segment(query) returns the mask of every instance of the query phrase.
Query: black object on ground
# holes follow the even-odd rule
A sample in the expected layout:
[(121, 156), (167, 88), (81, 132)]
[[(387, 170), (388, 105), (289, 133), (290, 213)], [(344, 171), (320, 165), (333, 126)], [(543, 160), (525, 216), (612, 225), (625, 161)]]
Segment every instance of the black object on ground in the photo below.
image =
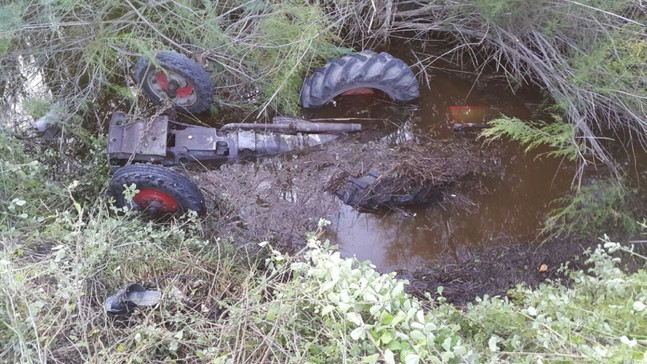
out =
[(418, 204), (423, 204), (429, 201), (433, 195), (433, 186), (429, 185), (420, 185), (413, 188), (404, 186), (400, 182), (380, 173), (378, 170), (371, 170), (366, 174), (358, 178), (350, 178), (335, 190), (335, 194), (345, 203), (353, 207), (366, 210), (372, 210), (384, 207), (395, 207)]
[(125, 314), (130, 312), (139, 307), (148, 307), (153, 306), (160, 302), (161, 298), (161, 293), (158, 291), (149, 291), (139, 283), (133, 283), (121, 289), (114, 295), (107, 298), (104, 304), (105, 310), (110, 314)]

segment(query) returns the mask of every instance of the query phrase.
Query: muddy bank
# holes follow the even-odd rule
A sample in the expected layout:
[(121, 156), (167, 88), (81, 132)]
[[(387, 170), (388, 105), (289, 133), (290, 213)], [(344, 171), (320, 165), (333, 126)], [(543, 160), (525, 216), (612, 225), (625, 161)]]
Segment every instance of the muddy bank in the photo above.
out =
[[(414, 140), (394, 145), (384, 138), (366, 142), (353, 137), (345, 137), (306, 154), (300, 154), (264, 159), (252, 162), (223, 165), (218, 169), (197, 171), (200, 186), (205, 190), (210, 208), (216, 218), (210, 220), (211, 228), (219, 237), (229, 237), (238, 241), (255, 241), (268, 240), (288, 252), (300, 249), (303, 245), (305, 232), (313, 230), (320, 218), (330, 219), (344, 204), (334, 194), (350, 180), (364, 176), (371, 171), (379, 171), (380, 177), (372, 187), (364, 191), (364, 199), (373, 202), (397, 195), (423, 194), (407, 204), (434, 203), (445, 203), (444, 192), (451, 186), (454, 196), (459, 190), (479, 190), (480, 178), (501, 172), (496, 152), (484, 150), (480, 142), (475, 141), (473, 135), (444, 140)], [(403, 204), (396, 204), (393, 208), (402, 208)]]
[(586, 257), (583, 253), (588, 248), (594, 248), (600, 242), (593, 240), (587, 241), (553, 240), (540, 245), (536, 242), (514, 241), (478, 249), (468, 252), (461, 256), (450, 256), (440, 257), (437, 261), (413, 271), (399, 271), (398, 276), (411, 282), (406, 289), (410, 293), (423, 298), (427, 291), (434, 297), (438, 297), (438, 287), (443, 286), (442, 296), (450, 303), (461, 306), (474, 301), (475, 297), (492, 296), (506, 296), (511, 289), (520, 284), (535, 287), (547, 279), (557, 280), (565, 276), (557, 270), (566, 262), (570, 269), (584, 269)]
[[(457, 211), (470, 208), (471, 202), (456, 195), (464, 192), (488, 194), (481, 181), (503, 172), (497, 151), (487, 149), (471, 135), (462, 134), (453, 139), (416, 141), (393, 144), (382, 138), (367, 142), (362, 138), (347, 136), (308, 153), (270, 158), (249, 162), (224, 165), (216, 169), (195, 171), (208, 199), (212, 216), (206, 220), (206, 226), (215, 236), (243, 244), (267, 240), (283, 251), (292, 253), (304, 247), (304, 233), (314, 230), (320, 218), (331, 219), (343, 206), (343, 202), (334, 194), (338, 187), (373, 170), (380, 170), (392, 191), (415, 187), (432, 192), (426, 203), (443, 205), (445, 209)], [(437, 287), (444, 286), (443, 295), (452, 304), (463, 305), (482, 295), (505, 295), (507, 291), (522, 283), (535, 286), (548, 278), (558, 278), (558, 267), (570, 259), (574, 268), (582, 264), (582, 251), (596, 243), (555, 241), (540, 245), (530, 237), (507, 237), (485, 246), (475, 247), (461, 245), (454, 251), (447, 251), (436, 259), (413, 269), (398, 271), (398, 276), (409, 281), (408, 292), (422, 297), (426, 291), (437, 297)], [(393, 208), (391, 212), (405, 219), (412, 218), (407, 208)], [(447, 198), (447, 191), (451, 191), (453, 198)]]

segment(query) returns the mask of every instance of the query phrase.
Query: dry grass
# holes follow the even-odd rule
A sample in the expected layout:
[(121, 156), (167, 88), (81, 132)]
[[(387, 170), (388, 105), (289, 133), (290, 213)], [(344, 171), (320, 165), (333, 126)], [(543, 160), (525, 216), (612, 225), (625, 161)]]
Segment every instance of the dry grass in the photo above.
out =
[[(349, 35), (353, 40), (362, 39), (361, 44), (367, 44), (393, 36), (421, 42), (422, 46), (411, 50), (418, 62), (416, 66), (426, 75), (425, 70), (442, 61), (453, 63), (457, 68), (474, 70), (478, 74), (495, 71), (506, 75), (512, 88), (522, 84), (534, 84), (546, 90), (559, 110), (576, 128), (576, 134), (571, 143), (585, 146), (578, 148), (592, 153), (579, 155), (580, 169), (599, 160), (614, 169), (614, 165), (601, 137), (609, 129), (627, 130), (645, 146), (647, 131), (647, 67), (645, 63), (647, 9), (642, 1), (630, 0), (607, 2), (585, 1), (520, 1), (498, 0), (425, 2), (383, 0), (357, 3), (356, 12), (366, 15), (350, 25)], [(425, 46), (439, 41), (453, 45), (443, 54), (427, 54)], [(622, 130), (615, 137), (622, 139)], [(434, 80), (426, 80), (432, 87)]]

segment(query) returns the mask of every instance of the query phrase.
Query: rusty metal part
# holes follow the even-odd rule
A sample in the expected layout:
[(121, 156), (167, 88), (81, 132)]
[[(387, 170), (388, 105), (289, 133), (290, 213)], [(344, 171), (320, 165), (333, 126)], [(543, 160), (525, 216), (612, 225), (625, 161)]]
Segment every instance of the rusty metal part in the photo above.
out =
[[(170, 120), (168, 116), (159, 116), (149, 120), (136, 120), (126, 124), (127, 118), (126, 113), (114, 112), (110, 124), (108, 148), (108, 155), (113, 164), (123, 164), (129, 161), (161, 163), (165, 165), (173, 165), (181, 162), (219, 160), (226, 161), (236, 160), (242, 156), (264, 156), (304, 150), (336, 139), (338, 135), (320, 132), (325, 131), (337, 132), (357, 130), (362, 127), (357, 124), (341, 124), (345, 128), (325, 123), (311, 123), (303, 121), (273, 124), (250, 124), (264, 127), (262, 132), (255, 130), (246, 130), (239, 126), (245, 124), (228, 124), (220, 130), (213, 128), (176, 123)], [(286, 133), (268, 132), (266, 126), (278, 126), (276, 130), (286, 131)], [(299, 130), (309, 130), (310, 134), (299, 132)], [(321, 131), (314, 134), (314, 130)]]
[(120, 112), (115, 112), (112, 116), (109, 129), (107, 151), (110, 158), (121, 159), (128, 159), (134, 155), (136, 160), (153, 162), (160, 161), (166, 158), (166, 144), (168, 128), (168, 117), (164, 115), (154, 118), (149, 125), (148, 120), (139, 120), (126, 124), (127, 118), (127, 114)]
[(362, 128), (361, 124), (349, 123), (318, 123), (300, 119), (280, 117), (282, 118), (274, 118), (272, 124), (258, 123), (235, 123), (227, 124), (220, 128), (220, 131), (226, 131), (242, 129), (243, 130), (255, 130), (271, 132), (292, 133), (339, 133), (360, 131)]

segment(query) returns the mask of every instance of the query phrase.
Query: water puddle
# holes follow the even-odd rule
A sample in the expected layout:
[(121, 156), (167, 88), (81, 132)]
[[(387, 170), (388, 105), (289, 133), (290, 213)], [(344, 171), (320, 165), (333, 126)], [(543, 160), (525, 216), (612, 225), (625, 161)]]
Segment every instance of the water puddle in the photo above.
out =
[[(412, 269), (438, 258), (449, 259), (459, 263), (469, 260), (473, 248), (491, 244), (503, 244), (514, 241), (533, 241), (552, 200), (569, 190), (571, 174), (560, 172), (559, 161), (524, 154), (517, 145), (497, 145), (504, 174), (484, 178), (480, 191), (449, 191), (448, 199), (424, 208), (408, 208), (404, 210), (380, 213), (364, 213), (345, 205), (333, 218), (331, 231), (328, 237), (339, 245), (340, 250), (344, 256), (356, 255), (360, 260), (369, 260), (383, 273), (403, 268)], [(308, 116), (312, 118), (330, 118), (365, 117), (389, 121), (380, 123), (380, 128), (401, 127), (386, 136), (394, 142), (416, 139), (416, 134), (438, 139), (469, 139), (480, 145), (482, 141), (476, 141), (477, 131), (454, 131), (451, 122), (454, 117), (481, 119), (503, 112), (507, 115), (528, 118), (541, 100), (537, 92), (524, 90), (513, 95), (502, 82), (479, 82), (475, 84), (446, 73), (434, 74), (432, 88), (423, 90), (414, 110), (405, 105), (403, 110), (387, 102), (367, 107), (356, 100), (314, 111)], [(461, 204), (468, 208), (454, 209), (452, 198), (461, 199)]]

